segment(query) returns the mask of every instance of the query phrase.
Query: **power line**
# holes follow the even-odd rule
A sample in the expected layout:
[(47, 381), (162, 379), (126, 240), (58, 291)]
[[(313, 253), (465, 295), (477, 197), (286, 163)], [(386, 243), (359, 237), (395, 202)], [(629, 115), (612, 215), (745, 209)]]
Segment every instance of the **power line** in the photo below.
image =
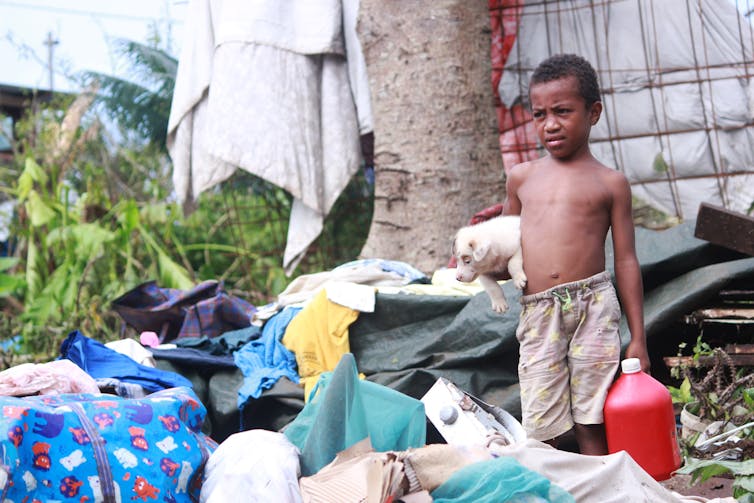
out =
[[(90, 17), (100, 17), (117, 19), (121, 20), (144, 21), (154, 21), (164, 19), (160, 16), (149, 17), (147, 16), (140, 16), (125, 14), (117, 14), (99, 11), (85, 11), (46, 5), (32, 4), (27, 4), (4, 0), (0, 0), (0, 6), (5, 6), (30, 10), (33, 10)], [(176, 19), (171, 19), (172, 22), (180, 23), (183, 21)]]

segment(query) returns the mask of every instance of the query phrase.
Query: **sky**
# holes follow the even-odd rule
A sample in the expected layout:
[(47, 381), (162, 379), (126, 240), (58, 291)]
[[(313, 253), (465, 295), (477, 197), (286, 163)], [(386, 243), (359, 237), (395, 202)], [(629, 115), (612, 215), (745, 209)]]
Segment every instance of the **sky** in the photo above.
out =
[(52, 46), (52, 87), (57, 91), (77, 91), (79, 86), (66, 76), (88, 70), (119, 76), (125, 76), (126, 61), (118, 56), (113, 41), (122, 38), (148, 43), (152, 34), (157, 33), (161, 41), (158, 46), (177, 58), (179, 54), (188, 0), (0, 0), (0, 85), (9, 85), (40, 89), (50, 89), (49, 45), (45, 43), (49, 34), (56, 43)]

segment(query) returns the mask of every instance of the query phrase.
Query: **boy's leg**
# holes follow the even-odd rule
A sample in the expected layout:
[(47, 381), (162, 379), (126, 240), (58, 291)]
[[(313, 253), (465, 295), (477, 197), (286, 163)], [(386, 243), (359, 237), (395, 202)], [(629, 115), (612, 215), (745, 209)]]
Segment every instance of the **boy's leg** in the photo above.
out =
[(574, 424), (574, 432), (579, 448), (581, 454), (592, 455), (607, 455), (608, 451), (604, 424)]
[(575, 426), (574, 431), (581, 454), (603, 455), (607, 454), (607, 444), (604, 423), (603, 408), (607, 393), (612, 383), (620, 362), (620, 347), (619, 326), (621, 315), (616, 293), (609, 279), (605, 279), (579, 290), (574, 304), (581, 313), (581, 322), (572, 340), (569, 349), (569, 363), (571, 367), (571, 389), (572, 409)]
[(567, 352), (567, 338), (561, 334), (560, 319), (550, 296), (543, 299), (528, 298), (524, 296), (522, 300), (523, 307), (517, 331), (517, 339), (519, 343), (519, 360), (518, 371), (522, 410), (522, 424), (529, 437), (541, 441), (556, 442), (559, 436), (569, 431), (573, 425), (571, 410), (569, 386), (569, 370), (565, 359)]

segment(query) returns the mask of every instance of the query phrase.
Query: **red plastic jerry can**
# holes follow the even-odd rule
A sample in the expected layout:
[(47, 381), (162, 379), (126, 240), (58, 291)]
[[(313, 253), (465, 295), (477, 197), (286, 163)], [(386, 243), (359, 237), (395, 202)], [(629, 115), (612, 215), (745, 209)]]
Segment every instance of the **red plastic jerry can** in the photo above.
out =
[(604, 407), (604, 418), (609, 454), (624, 450), (648, 473), (657, 481), (669, 479), (672, 472), (680, 467), (681, 461), (674, 411), (670, 394), (666, 387), (648, 374), (641, 371), (640, 360), (636, 358), (628, 358), (621, 362), (622, 375), (614, 382), (608, 393)]

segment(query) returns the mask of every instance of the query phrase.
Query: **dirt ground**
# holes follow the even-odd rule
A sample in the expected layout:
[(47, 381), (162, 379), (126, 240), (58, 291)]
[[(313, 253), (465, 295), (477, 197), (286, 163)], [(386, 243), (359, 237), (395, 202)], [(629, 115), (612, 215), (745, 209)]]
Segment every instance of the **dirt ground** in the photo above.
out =
[(708, 499), (719, 498), (732, 497), (732, 478), (713, 477), (702, 483), (696, 483), (691, 486), (691, 475), (673, 475), (670, 479), (660, 482), (664, 487), (683, 495), (690, 496), (700, 496)]

